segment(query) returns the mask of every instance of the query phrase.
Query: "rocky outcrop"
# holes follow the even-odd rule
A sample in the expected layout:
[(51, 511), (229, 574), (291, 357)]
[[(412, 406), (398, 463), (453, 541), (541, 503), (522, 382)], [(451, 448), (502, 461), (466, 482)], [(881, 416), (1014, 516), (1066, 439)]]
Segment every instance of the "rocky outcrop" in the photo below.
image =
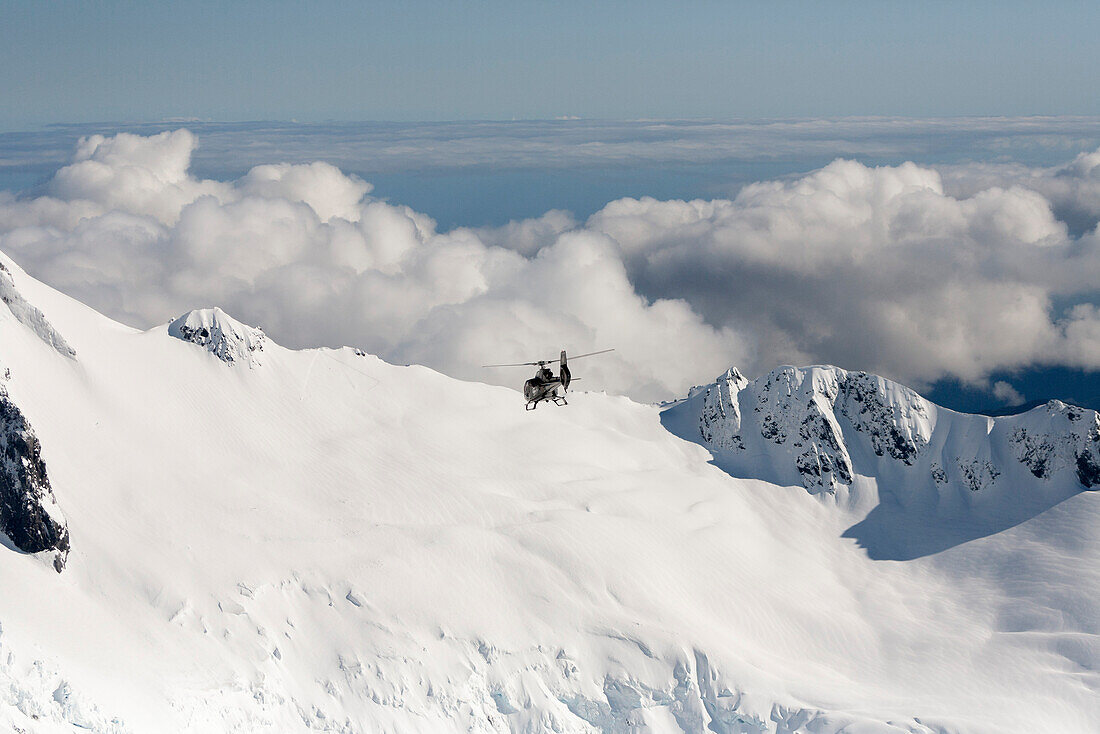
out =
[(703, 399), (703, 406), (700, 422), (700, 432), (706, 442), (732, 449), (744, 449), (739, 433), (741, 421), (740, 405), (735, 397), (749, 382), (736, 368), (732, 368), (718, 378), (713, 386), (706, 389)]
[(916, 393), (908, 388), (864, 372), (843, 372), (843, 378), (838, 378), (838, 398), (836, 405), (838, 412), (847, 418), (853, 428), (866, 436), (876, 456), (889, 456), (911, 466), (929, 441), (929, 403)]
[(1100, 413), (1054, 400), (1023, 415), (1031, 417), (1026, 424), (1014, 427), (1009, 441), (1013, 456), (1037, 478), (1046, 479), (1067, 470), (1073, 471), (1082, 485), (1087, 488), (1100, 487)]
[(259, 366), (267, 337), (262, 330), (244, 324), (231, 317), (218, 307), (190, 311), (170, 323), (168, 331), (171, 336), (190, 342), (204, 348), (228, 364), (245, 364), (251, 367)]
[(743, 452), (760, 436), (764, 451), (795, 469), (801, 483), (812, 492), (835, 492), (839, 486), (850, 484), (855, 470), (844, 429), (856, 432), (875, 456), (888, 456), (911, 466), (928, 441), (929, 405), (914, 392), (867, 373), (846, 371), (830, 367), (793, 368), (787, 365), (751, 383), (735, 370), (728, 371), (702, 393), (698, 432), (706, 444), (725, 451)]
[(18, 550), (28, 553), (54, 552), (53, 564), (58, 573), (63, 569), (69, 549), (69, 533), (64, 519), (56, 503), (41, 454), (41, 445), (25, 416), (10, 396), (6, 387), (0, 383), (0, 529)]

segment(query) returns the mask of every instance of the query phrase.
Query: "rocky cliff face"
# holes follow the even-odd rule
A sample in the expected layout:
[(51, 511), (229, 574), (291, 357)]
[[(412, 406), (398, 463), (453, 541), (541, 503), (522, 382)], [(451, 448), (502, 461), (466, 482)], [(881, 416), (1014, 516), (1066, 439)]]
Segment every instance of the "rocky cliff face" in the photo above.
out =
[(1026, 467), (1037, 479), (1046, 479), (1065, 473), (1073, 473), (1084, 488), (1100, 487), (1100, 415), (1096, 411), (1065, 404), (1060, 401), (1051, 401), (1024, 414), (1029, 420), (997, 419), (1011, 426), (1008, 444), (1014, 458)]
[(260, 364), (266, 337), (262, 330), (244, 324), (231, 317), (219, 308), (214, 308), (192, 310), (170, 323), (168, 331), (170, 335), (203, 347), (228, 364), (245, 364), (252, 368)]
[(0, 382), (0, 530), (18, 550), (28, 553), (54, 552), (53, 564), (58, 573), (63, 569), (69, 548), (69, 533), (63, 516), (54, 498), (41, 452), (41, 445), (23, 413), (11, 398), (6, 387)]
[(674, 408), (682, 426), (694, 420), (699, 440), (744, 475), (801, 485), (813, 494), (846, 492), (858, 476), (891, 479), (891, 484), (980, 493), (1023, 478), (1041, 489), (1046, 484), (1076, 484), (1087, 489), (1100, 486), (1100, 414), (1053, 400), (1024, 414), (997, 418), (956, 413), (933, 405), (909, 388), (874, 375), (826, 366), (799, 368), (783, 366), (752, 382), (733, 368)]

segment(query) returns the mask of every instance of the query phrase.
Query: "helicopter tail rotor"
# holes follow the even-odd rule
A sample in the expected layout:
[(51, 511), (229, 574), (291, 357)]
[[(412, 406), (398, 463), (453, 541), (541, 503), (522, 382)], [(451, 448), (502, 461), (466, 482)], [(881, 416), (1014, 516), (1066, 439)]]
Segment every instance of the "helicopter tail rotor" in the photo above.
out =
[(563, 348), (560, 355), (560, 368), (559, 375), (563, 391), (567, 391), (571, 381), (571, 373), (567, 364), (567, 357), (566, 352)]

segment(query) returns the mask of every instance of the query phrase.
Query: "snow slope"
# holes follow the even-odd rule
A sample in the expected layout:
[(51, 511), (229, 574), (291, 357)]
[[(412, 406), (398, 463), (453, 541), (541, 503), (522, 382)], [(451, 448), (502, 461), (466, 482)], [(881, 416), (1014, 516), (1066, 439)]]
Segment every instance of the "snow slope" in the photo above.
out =
[[(688, 417), (604, 394), (574, 394), (568, 408), (526, 411), (514, 390), (456, 381), (425, 368), (393, 366), (352, 349), (291, 351), (262, 339), (262, 361), (223, 360), (217, 347), (171, 336), (167, 325), (144, 333), (119, 325), (28, 277), (2, 256), (20, 298), (43, 315), (30, 321), (0, 307), (0, 366), (10, 370), (9, 392), (33, 426), (72, 542), (67, 565), (59, 575), (46, 559), (0, 548), (0, 726), (23, 732), (280, 732), (313, 731), (366, 732), (1093, 732), (1100, 726), (1100, 495), (1077, 488), (1026, 521), (904, 562), (876, 560), (845, 533), (877, 505), (870, 495), (841, 503), (785, 477), (735, 478), (720, 455), (667, 430)], [(199, 313), (209, 332), (249, 334), (212, 311)], [(770, 453), (747, 468), (754, 477), (783, 462)], [(847, 442), (854, 476), (866, 465)], [(877, 492), (894, 478), (879, 474)]]

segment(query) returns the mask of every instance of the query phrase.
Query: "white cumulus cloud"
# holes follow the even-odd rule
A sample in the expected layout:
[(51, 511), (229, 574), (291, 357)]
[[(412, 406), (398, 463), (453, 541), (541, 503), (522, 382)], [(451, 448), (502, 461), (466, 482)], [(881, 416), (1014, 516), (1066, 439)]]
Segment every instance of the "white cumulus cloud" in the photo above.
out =
[(268, 163), (227, 182), (199, 179), (189, 169), (197, 139), (185, 129), (151, 135), (89, 136), (37, 198), (0, 194), (0, 246), (33, 274), (114, 317), (143, 327), (164, 322), (189, 308), (217, 304), (290, 346), (355, 344), (396, 362), (421, 362), (461, 377), (518, 385), (525, 375), (479, 368), (482, 363), (551, 357), (563, 346), (576, 352), (615, 346), (615, 353), (584, 365), (586, 387), (623, 392), (647, 401), (672, 397), (735, 363), (754, 373), (784, 362), (826, 362), (878, 372), (919, 386), (947, 375), (982, 384), (993, 371), (1050, 363), (1100, 369), (1100, 237), (1069, 228), (1058, 213), (1070, 199), (1079, 215), (1100, 218), (1100, 198), (1090, 198), (1099, 154), (1087, 154), (1056, 170), (976, 166), (944, 173), (912, 163), (878, 168), (842, 159), (799, 179), (751, 184), (730, 200), (664, 201), (648, 198), (612, 201), (583, 224), (561, 210), (496, 228), (440, 231), (429, 215), (372, 198), (370, 184), (327, 163)]
[(653, 400), (681, 393), (696, 375), (711, 375), (745, 356), (747, 346), (733, 329), (708, 325), (683, 299), (645, 299), (634, 290), (615, 244), (605, 234), (577, 229), (570, 216), (559, 211), (497, 230), (438, 232), (433, 219), (413, 210), (369, 198), (370, 185), (325, 163), (261, 165), (232, 182), (200, 180), (188, 173), (188, 160), (197, 140), (185, 130), (144, 137), (129, 134), (82, 139), (72, 164), (58, 171), (43, 198), (0, 200), (0, 248), (19, 260), (30, 272), (113, 316), (138, 325), (153, 325), (197, 305), (217, 304), (290, 346), (356, 344), (394, 361), (418, 361), (459, 376), (517, 385), (526, 375), (482, 370), (481, 363), (551, 357), (563, 346), (576, 352), (614, 346), (615, 353), (585, 369), (586, 384)]
[(756, 338), (758, 370), (780, 362), (823, 361), (877, 371), (918, 385), (948, 375), (977, 383), (994, 370), (1036, 364), (1071, 364), (1088, 368), (1100, 366), (1088, 341), (1097, 312), (1082, 307), (1059, 313), (1054, 302), (1094, 297), (1100, 269), (1096, 235), (1073, 239), (1042, 194), (1020, 185), (985, 188), (966, 198), (948, 195), (937, 171), (910, 164), (873, 168), (841, 159), (819, 171), (794, 181), (753, 184), (731, 200), (683, 202), (627, 199), (611, 203), (589, 220), (587, 227), (609, 234), (619, 245), (631, 277), (643, 293), (657, 298), (675, 293), (685, 298), (712, 324), (734, 324)]
[(1026, 398), (1008, 382), (1002, 381), (995, 381), (992, 386), (992, 390), (994, 397), (1006, 404), (1013, 407), (1021, 405), (1026, 402)]

